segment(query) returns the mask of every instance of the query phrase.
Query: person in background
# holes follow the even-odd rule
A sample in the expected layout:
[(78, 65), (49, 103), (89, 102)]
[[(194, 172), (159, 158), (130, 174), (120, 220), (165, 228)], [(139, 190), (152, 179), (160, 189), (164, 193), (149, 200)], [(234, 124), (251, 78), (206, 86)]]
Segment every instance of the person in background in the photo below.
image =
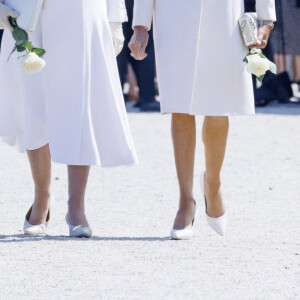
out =
[(271, 40), (275, 55), (274, 56), (275, 61), (278, 68), (278, 73), (287, 72), (289, 68), (289, 56), (293, 57), (292, 58), (293, 69), (291, 78), (300, 85), (300, 69), (299, 71), (300, 60), (300, 1), (290, 0), (277, 0), (276, 2), (279, 16), (280, 26), (274, 31), (274, 35), (272, 40)]
[[(137, 102), (139, 98), (139, 88), (137, 82), (136, 76), (133, 69), (131, 64), (128, 64), (127, 78), (127, 82), (129, 86), (128, 92), (125, 96), (124, 94), (124, 98), (126, 98), (126, 101), (135, 101)], [(138, 107), (138, 103), (136, 103), (135, 106)]]
[[(272, 35), (270, 39), (270, 45), (272, 53), (272, 57), (268, 57), (275, 62), (277, 66), (277, 74), (276, 76), (268, 74), (265, 79), (261, 87), (255, 91), (255, 97), (257, 105), (265, 105), (270, 102), (276, 100), (282, 103), (287, 103), (291, 102), (290, 100), (294, 95), (291, 84), (291, 78), (300, 85), (300, 5), (299, 0), (275, 0), (278, 19)], [(292, 59), (293, 65), (293, 72), (289, 72), (290, 58)]]
[(0, 30), (0, 50), (1, 48), (1, 44), (3, 32), (3, 30)]
[(245, 12), (255, 12), (256, 10), (256, 0), (244, 0), (245, 10)]
[(298, 85), (298, 89), (300, 92), (300, 55), (296, 55), (294, 58), (293, 63), (293, 68), (294, 80), (297, 84)]
[[(149, 40), (148, 57), (143, 61), (137, 61), (130, 55), (131, 51), (128, 47), (124, 47), (117, 59), (122, 87), (123, 87), (128, 77), (128, 63), (130, 63), (133, 69), (136, 76), (137, 82), (139, 89), (139, 98), (136, 104), (136, 106), (140, 108), (141, 111), (160, 111), (160, 103), (156, 101), (155, 96), (156, 96), (155, 77), (155, 59), (154, 48), (153, 35), (152, 30), (149, 33)], [(123, 28), (125, 39), (125, 45), (128, 45), (129, 42), (133, 33), (132, 26), (133, 14), (134, 0), (125, 0), (128, 17), (128, 22), (123, 24)]]

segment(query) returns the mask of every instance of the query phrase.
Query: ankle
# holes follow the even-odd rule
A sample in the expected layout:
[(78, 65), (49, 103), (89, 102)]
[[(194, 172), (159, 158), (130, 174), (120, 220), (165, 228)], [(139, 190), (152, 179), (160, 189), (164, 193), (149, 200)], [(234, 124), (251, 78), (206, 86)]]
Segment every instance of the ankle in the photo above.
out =
[(49, 190), (43, 190), (35, 189), (35, 199), (49, 199), (51, 196), (51, 194)]
[(80, 225), (85, 227), (89, 226), (85, 213), (84, 207), (80, 207), (72, 205), (69, 205), (68, 210), (68, 217), (70, 222), (73, 226), (77, 226)]
[(45, 210), (49, 208), (50, 204), (50, 194), (36, 194), (34, 199), (33, 206), (37, 209), (41, 210)]
[(210, 176), (206, 174), (205, 175), (205, 192), (208, 193), (218, 193), (220, 191), (221, 187), (221, 181), (220, 176)]
[(194, 206), (195, 200), (193, 196), (184, 196), (186, 197), (181, 196), (180, 198), (179, 207), (181, 209), (186, 209)]
[(79, 203), (71, 201), (69, 201), (68, 204), (68, 209), (69, 213), (74, 214), (76, 214), (80, 213), (85, 214), (85, 208), (84, 203)]

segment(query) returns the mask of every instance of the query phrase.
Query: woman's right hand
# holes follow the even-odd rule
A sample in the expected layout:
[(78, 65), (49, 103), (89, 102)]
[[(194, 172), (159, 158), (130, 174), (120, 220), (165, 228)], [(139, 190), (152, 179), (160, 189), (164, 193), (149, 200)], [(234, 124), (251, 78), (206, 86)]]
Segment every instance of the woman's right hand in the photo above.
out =
[(8, 18), (10, 17), (15, 18), (19, 17), (19, 14), (12, 9), (0, 2), (0, 27), (1, 29), (5, 29), (11, 31), (13, 31), (13, 29), (10, 23)]
[(147, 57), (146, 48), (148, 44), (149, 37), (148, 30), (143, 26), (135, 26), (134, 29), (134, 33), (128, 46), (132, 53), (131, 55), (137, 60), (143, 60)]

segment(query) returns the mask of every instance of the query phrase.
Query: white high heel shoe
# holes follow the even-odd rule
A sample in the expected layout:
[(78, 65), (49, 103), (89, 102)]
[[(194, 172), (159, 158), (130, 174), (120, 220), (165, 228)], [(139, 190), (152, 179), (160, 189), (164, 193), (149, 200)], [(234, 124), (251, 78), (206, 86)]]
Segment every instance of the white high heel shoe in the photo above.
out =
[(69, 226), (69, 233), (70, 237), (75, 237), (80, 238), (84, 237), (85, 238), (91, 238), (92, 236), (92, 231), (90, 227), (82, 227), (81, 225), (77, 226), (72, 225), (69, 218), (69, 214), (67, 213), (66, 217), (66, 221)]
[(195, 203), (195, 213), (194, 218), (192, 222), (192, 226), (190, 228), (180, 229), (172, 229), (170, 233), (171, 238), (175, 240), (187, 240), (191, 239), (194, 235), (194, 229), (195, 221), (197, 217), (198, 213), (198, 207), (196, 201)]
[[(25, 223), (24, 221), (23, 231), (25, 235), (39, 236), (43, 236), (47, 234), (46, 233), (48, 225), (50, 218), (50, 207), (46, 218), (46, 222), (38, 225), (33, 225), (29, 223), (29, 219), (32, 211), (32, 206), (31, 206), (25, 217)], [(50, 206), (53, 201), (54, 201), (52, 196), (50, 199)]]
[[(213, 217), (208, 216), (207, 212), (207, 208), (205, 212), (206, 213), (206, 217), (208, 225), (217, 233), (222, 236), (224, 236), (226, 232), (227, 228), (228, 217), (227, 210), (222, 216), (215, 218), (211, 218)], [(200, 181), (200, 185), (202, 192), (203, 197), (205, 202), (205, 207), (206, 209), (207, 205), (205, 193), (205, 171), (201, 174)]]

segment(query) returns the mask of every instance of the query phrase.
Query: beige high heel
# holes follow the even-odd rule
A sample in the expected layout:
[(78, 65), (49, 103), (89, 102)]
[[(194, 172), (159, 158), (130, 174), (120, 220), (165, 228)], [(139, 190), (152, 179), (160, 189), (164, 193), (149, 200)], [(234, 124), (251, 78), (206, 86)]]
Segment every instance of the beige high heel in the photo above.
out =
[(50, 205), (46, 219), (46, 222), (38, 225), (33, 225), (29, 223), (30, 216), (32, 211), (32, 205), (30, 208), (25, 217), (25, 223), (24, 221), (23, 231), (25, 235), (40, 236), (38, 235), (42, 236), (46, 235), (46, 233), (48, 225), (50, 218), (50, 207), (52, 210), (52, 208), (54, 204), (54, 200), (53, 196), (50, 196)]
[(50, 218), (50, 208), (49, 208), (46, 220), (46, 222), (38, 225), (33, 225), (29, 223), (29, 219), (32, 211), (32, 205), (31, 208), (29, 210), (26, 215), (24, 224), (23, 229), (25, 235), (29, 235), (36, 236), (40, 235), (42, 236), (46, 235), (46, 233), (48, 225)]
[(70, 237), (75, 237), (80, 238), (84, 237), (85, 238), (91, 238), (92, 236), (92, 231), (90, 227), (83, 227), (80, 225), (76, 226), (72, 225), (69, 218), (69, 214), (67, 212), (66, 218), (65, 218), (67, 223), (69, 226), (69, 233)]

